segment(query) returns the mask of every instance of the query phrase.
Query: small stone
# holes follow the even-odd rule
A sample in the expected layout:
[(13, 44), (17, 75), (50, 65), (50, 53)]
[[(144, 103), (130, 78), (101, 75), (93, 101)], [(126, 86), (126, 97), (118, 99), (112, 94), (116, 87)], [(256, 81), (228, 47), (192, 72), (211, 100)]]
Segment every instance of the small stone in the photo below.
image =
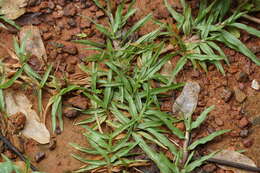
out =
[(85, 6), (85, 8), (90, 8), (93, 4), (89, 1), (83, 3)]
[(170, 113), (172, 105), (171, 101), (164, 101), (161, 106), (161, 110), (164, 111), (169, 111)]
[(64, 16), (72, 16), (76, 15), (77, 11), (74, 5), (72, 4), (70, 4), (66, 6), (63, 11), (64, 12)]
[(215, 128), (211, 127), (207, 127), (207, 132), (210, 134), (215, 132), (217, 130)]
[(62, 48), (63, 52), (67, 53), (71, 55), (76, 55), (78, 52), (78, 50), (76, 46), (65, 46)]
[(191, 76), (194, 78), (196, 78), (200, 77), (200, 72), (199, 71), (194, 69), (192, 72)]
[(254, 140), (252, 139), (245, 139), (243, 142), (244, 147), (248, 148), (252, 146), (254, 142)]
[(51, 150), (54, 150), (56, 147), (57, 143), (55, 139), (51, 139), (48, 147), (50, 151)]
[[(59, 18), (63, 17), (64, 13), (64, 11), (60, 10), (53, 12), (53, 16), (55, 19), (59, 19)], [(58, 22), (57, 21), (57, 23), (58, 23)], [(62, 25), (63, 25), (63, 24), (62, 23)]]
[(66, 71), (70, 74), (76, 73), (75, 72), (75, 66), (72, 64), (68, 64), (66, 67)]
[(100, 10), (96, 12), (96, 17), (99, 18), (104, 16), (104, 12)]
[(239, 82), (243, 82), (244, 83), (249, 81), (249, 77), (247, 73), (243, 72), (239, 72), (236, 76), (237, 81)]
[(91, 5), (91, 2), (87, 1), (86, 3), (86, 0), (81, 0), (80, 3), (81, 1), (80, 8), (83, 9), (91, 7), (92, 3)]
[(26, 121), (26, 116), (21, 112), (17, 112), (17, 113), (10, 116), (9, 119), (13, 126), (14, 126), (15, 130), (19, 130), (18, 131), (23, 129), (25, 125)]
[(64, 5), (65, 7), (66, 3), (65, 1), (67, 0), (57, 0), (57, 4), (63, 7)]
[(41, 0), (29, 0), (28, 2), (28, 6), (32, 7), (33, 6), (39, 5), (41, 2)]
[(201, 107), (207, 106), (206, 105), (206, 101), (204, 100), (199, 100), (198, 102), (198, 106)]
[(251, 87), (256, 90), (259, 90), (260, 89), (260, 85), (258, 81), (254, 79), (252, 82)]
[(227, 88), (226, 88), (222, 90), (221, 97), (225, 102), (229, 102), (231, 99), (233, 95), (233, 93), (231, 89)]
[(77, 108), (82, 109), (84, 110), (88, 108), (88, 100), (87, 98), (80, 95), (78, 96), (72, 97), (68, 99), (68, 103), (73, 106)]
[(259, 44), (255, 44), (252, 46), (250, 46), (250, 50), (255, 54), (259, 53), (260, 52), (260, 48)]
[(33, 70), (37, 71), (37, 72), (41, 70), (42, 66), (42, 62), (41, 61), (37, 56), (33, 55), (27, 60), (29, 61), (27, 61), (30, 66)]
[(51, 1), (49, 1), (48, 4), (48, 8), (50, 9), (54, 9), (55, 8), (55, 4)]
[(71, 119), (77, 117), (78, 115), (78, 111), (74, 109), (71, 107), (65, 107), (63, 110), (63, 115), (66, 117)]
[(85, 19), (81, 19), (80, 22), (80, 28), (82, 29), (86, 28), (90, 28), (91, 26), (91, 21)]
[(68, 22), (69, 26), (74, 27), (78, 26), (77, 25), (76, 21), (74, 20), (76, 19), (70, 18), (69, 17), (67, 24)]
[(56, 127), (55, 132), (57, 135), (60, 135), (62, 131), (61, 131), (60, 127)]
[(245, 117), (243, 117), (239, 122), (238, 126), (241, 128), (245, 128), (246, 127), (250, 124), (247, 118)]
[(205, 171), (205, 173), (214, 173), (212, 172), (216, 171), (217, 168), (215, 164), (207, 164), (203, 166), (203, 171)]
[(34, 160), (38, 163), (44, 159), (45, 157), (45, 153), (43, 152), (37, 152), (34, 158), (36, 159)]
[(51, 39), (52, 37), (52, 33), (44, 33), (43, 36), (43, 40), (46, 41)]
[(236, 86), (234, 89), (235, 97), (237, 102), (242, 103), (246, 98), (247, 97), (245, 93), (238, 88)]
[(154, 12), (156, 13), (154, 13), (156, 18), (161, 19), (167, 19), (165, 18), (169, 17), (169, 13), (167, 9), (165, 8), (159, 8), (159, 9)]
[(230, 51), (229, 49), (229, 55), (234, 56), (236, 53), (237, 52), (231, 49)]
[(235, 137), (239, 137), (240, 133), (240, 131), (238, 130), (232, 130), (230, 134), (229, 132), (230, 136)]
[(93, 5), (88, 9), (92, 12), (94, 12), (98, 11), (98, 10), (97, 6)]
[(240, 90), (244, 90), (245, 88), (245, 84), (243, 83), (239, 83), (238, 85)]
[(224, 122), (219, 118), (215, 118), (215, 121), (218, 126), (223, 126), (224, 124)]
[(246, 130), (241, 130), (240, 133), (240, 137), (245, 138), (249, 135), (249, 130), (245, 129)]

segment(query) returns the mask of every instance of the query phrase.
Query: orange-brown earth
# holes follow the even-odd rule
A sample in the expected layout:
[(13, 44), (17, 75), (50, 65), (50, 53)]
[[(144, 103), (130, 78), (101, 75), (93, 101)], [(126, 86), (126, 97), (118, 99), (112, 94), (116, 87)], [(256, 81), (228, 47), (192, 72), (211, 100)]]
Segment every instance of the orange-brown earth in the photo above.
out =
[[(201, 152), (212, 149), (220, 149), (227, 148), (237, 150), (246, 149), (245, 154), (255, 161), (255, 163), (260, 167), (260, 157), (259, 146), (260, 136), (259, 132), (260, 128), (260, 93), (251, 88), (251, 81), (254, 79), (260, 80), (260, 68), (258, 67), (241, 54), (224, 47), (225, 52), (229, 57), (231, 65), (224, 65), (226, 76), (221, 75), (214, 66), (209, 66), (208, 74), (201, 70), (194, 70), (189, 62), (178, 76), (177, 81), (184, 81), (193, 80), (198, 82), (202, 89), (199, 96), (199, 104), (194, 116), (197, 116), (203, 109), (214, 104), (216, 107), (210, 114), (205, 124), (193, 134), (195, 138), (201, 137), (220, 129), (232, 129), (230, 133), (216, 139), (205, 147), (201, 148)], [(55, 0), (51, 1), (43, 0), (35, 0), (31, 5), (27, 7), (27, 12), (31, 14), (40, 14), (33, 18), (24, 16), (16, 21), (21, 25), (33, 24), (40, 28), (48, 56), (48, 62), (54, 62), (56, 69), (56, 75), (61, 76), (65, 71), (69, 76), (79, 72), (77, 65), (85, 56), (91, 55), (91, 51), (83, 50), (84, 46), (69, 42), (76, 38), (78, 33), (86, 33), (90, 39), (98, 41), (104, 42), (104, 36), (96, 30), (94, 25), (82, 16), (86, 16), (98, 19), (99, 23), (104, 23), (105, 18), (103, 12), (96, 7), (91, 0)], [(62, 173), (69, 172), (78, 168), (84, 164), (70, 157), (70, 153), (76, 153), (78, 152), (69, 146), (69, 142), (75, 142), (83, 145), (87, 145), (87, 141), (81, 133), (85, 131), (80, 127), (72, 125), (74, 122), (84, 118), (84, 114), (75, 120), (64, 118), (64, 122), (65, 130), (59, 135), (53, 134), (51, 137), (57, 141), (57, 145), (55, 149), (50, 151), (47, 145), (40, 145), (29, 139), (25, 144), (25, 153), (32, 161), (36, 152), (40, 151), (45, 152), (46, 158), (38, 163), (33, 162), (41, 171), (51, 173)], [(173, 22), (163, 4), (163, 0), (137, 0), (135, 7), (139, 9), (137, 13), (130, 23), (131, 24), (152, 11), (155, 18), (164, 22)], [(242, 41), (256, 52), (258, 57), (260, 56), (260, 40), (245, 33), (242, 33)], [(0, 30), (0, 41), (5, 43), (6, 47), (12, 47), (12, 37), (18, 33), (14, 29), (11, 31)], [(141, 35), (153, 30), (156, 26), (151, 21), (138, 33)], [(242, 103), (238, 102), (234, 92), (238, 90), (245, 94), (246, 98)], [(162, 110), (171, 111), (172, 99), (162, 104)], [(9, 56), (5, 50), (0, 49), (0, 58), (6, 58)], [(210, 169), (214, 172), (223, 173), (224, 171), (211, 165)], [(48, 116), (47, 123), (49, 129), (51, 132), (50, 123), (50, 116)], [(44, 96), (44, 106), (47, 103), (48, 95)], [(178, 58), (175, 58), (171, 61), (175, 64)], [(175, 98), (178, 96), (178, 92), (174, 90)], [(193, 6), (196, 7), (196, 1), (192, 1)], [(176, 8), (180, 8), (180, 5), (175, 3)], [(65, 46), (60, 49), (59, 44)], [(31, 99), (37, 101), (32, 95)]]

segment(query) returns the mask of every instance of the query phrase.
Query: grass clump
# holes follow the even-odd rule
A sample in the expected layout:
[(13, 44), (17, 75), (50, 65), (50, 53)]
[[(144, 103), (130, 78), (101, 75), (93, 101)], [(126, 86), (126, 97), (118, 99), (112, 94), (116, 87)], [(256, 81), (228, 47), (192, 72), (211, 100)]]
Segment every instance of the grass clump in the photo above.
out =
[[(176, 53), (164, 55), (165, 46), (164, 43), (157, 44), (153, 40), (157, 38), (160, 34), (161, 26), (156, 30), (143, 36), (135, 41), (113, 43), (118, 38), (111, 37), (116, 27), (112, 24), (114, 19), (111, 11), (107, 11), (95, 0), (95, 3), (106, 12), (110, 22), (110, 28), (105, 28), (110, 34), (106, 33), (107, 41), (102, 47), (97, 44), (92, 44), (99, 52), (95, 55), (86, 59), (89, 65), (81, 64), (80, 68), (90, 76), (90, 87), (82, 90), (82, 94), (89, 98), (91, 102), (91, 107), (86, 110), (77, 109), (85, 114), (91, 115), (86, 119), (76, 123), (76, 125), (81, 125), (87, 130), (84, 134), (90, 145), (88, 148), (72, 142), (71, 146), (83, 153), (97, 156), (98, 159), (89, 159), (72, 153), (73, 157), (86, 164), (75, 172), (82, 172), (93, 171), (100, 172), (104, 171), (108, 172), (112, 172), (116, 169), (120, 169), (124, 168), (125, 173), (129, 167), (145, 166), (148, 160), (134, 160), (133, 157), (138, 153), (134, 153), (136, 147), (140, 147), (144, 152), (157, 166), (164, 173), (186, 173), (190, 172), (202, 164), (209, 158), (213, 156), (215, 152), (206, 156), (203, 156), (195, 161), (193, 160), (196, 147), (206, 143), (218, 136), (227, 132), (227, 130), (217, 131), (184, 147), (177, 145), (167, 138), (173, 134), (180, 140), (186, 140), (185, 133), (176, 127), (176, 123), (184, 121), (186, 127), (186, 131), (190, 133), (201, 125), (213, 107), (208, 108), (201, 114), (197, 120), (192, 121), (191, 116), (187, 119), (183, 117), (176, 118), (167, 113), (160, 110), (160, 101), (171, 96), (170, 91), (181, 88), (185, 84), (181, 83), (174, 84), (168, 81), (168, 76), (159, 73), (165, 63), (178, 54)], [(170, 159), (162, 152), (154, 151), (149, 145), (154, 144), (160, 147), (160, 151), (169, 150), (174, 157)], [(85, 40), (75, 42), (86, 44)], [(123, 10), (117, 8), (116, 13)], [(121, 3), (118, 8), (123, 8)], [(96, 24), (98, 30), (100, 26)], [(131, 28), (126, 32), (131, 32)]]
[[(221, 64), (221, 60), (224, 60), (228, 65), (228, 59), (221, 48), (217, 43), (221, 43), (245, 55), (252, 61), (258, 65), (260, 65), (260, 59), (245, 46), (239, 39), (240, 34), (239, 31), (240, 29), (258, 37), (260, 37), (260, 31), (244, 24), (243, 24), (236, 21), (253, 9), (253, 4), (247, 1), (243, 2), (230, 14), (232, 1), (228, 0), (224, 1), (220, 0), (215, 0), (209, 4), (207, 0), (200, 1), (199, 11), (195, 18), (192, 15), (192, 10), (188, 3), (184, 0), (180, 1), (183, 8), (182, 14), (173, 9), (167, 0), (163, 0), (172, 17), (176, 20), (177, 24), (178, 32), (183, 35), (179, 39), (180, 46), (183, 50), (182, 57), (178, 62), (173, 73), (174, 76), (181, 70), (188, 60), (190, 60), (195, 68), (199, 64), (207, 72), (207, 63), (213, 63), (222, 74), (226, 74)], [(252, 10), (259, 10), (256, 7)]]

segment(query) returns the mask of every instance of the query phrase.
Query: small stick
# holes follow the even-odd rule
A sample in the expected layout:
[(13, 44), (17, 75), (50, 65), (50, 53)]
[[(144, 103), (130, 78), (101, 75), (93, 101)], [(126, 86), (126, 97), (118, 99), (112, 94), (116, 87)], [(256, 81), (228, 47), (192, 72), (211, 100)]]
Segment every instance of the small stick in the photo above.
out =
[(214, 163), (227, 166), (236, 168), (245, 170), (250, 171), (256, 172), (260, 172), (260, 168), (251, 166), (244, 164), (234, 162), (223, 160), (211, 158), (206, 161)]
[(246, 19), (247, 19), (258, 24), (260, 24), (260, 19), (252, 16), (250, 16), (246, 14), (241, 17), (244, 17)]
[[(3, 142), (8, 148), (9, 149), (13, 151), (22, 161), (26, 162), (29, 160), (27, 159), (26, 159), (20, 151), (5, 137), (1, 135), (3, 134), (0, 133), (0, 140), (3, 141)], [(33, 171), (38, 171), (38, 169), (30, 163), (30, 167), (32, 170)]]
[(185, 140), (183, 146), (183, 158), (182, 163), (184, 166), (189, 156), (188, 146), (190, 141), (190, 132), (188, 131), (186, 131), (185, 136)]

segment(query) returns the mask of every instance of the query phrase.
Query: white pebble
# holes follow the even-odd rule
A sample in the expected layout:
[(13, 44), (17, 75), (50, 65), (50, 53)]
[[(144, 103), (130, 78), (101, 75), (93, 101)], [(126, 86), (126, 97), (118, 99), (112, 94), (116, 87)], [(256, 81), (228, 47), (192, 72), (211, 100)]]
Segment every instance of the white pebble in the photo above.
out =
[(256, 90), (259, 90), (260, 88), (259, 82), (258, 81), (254, 79), (252, 82), (251, 87)]

